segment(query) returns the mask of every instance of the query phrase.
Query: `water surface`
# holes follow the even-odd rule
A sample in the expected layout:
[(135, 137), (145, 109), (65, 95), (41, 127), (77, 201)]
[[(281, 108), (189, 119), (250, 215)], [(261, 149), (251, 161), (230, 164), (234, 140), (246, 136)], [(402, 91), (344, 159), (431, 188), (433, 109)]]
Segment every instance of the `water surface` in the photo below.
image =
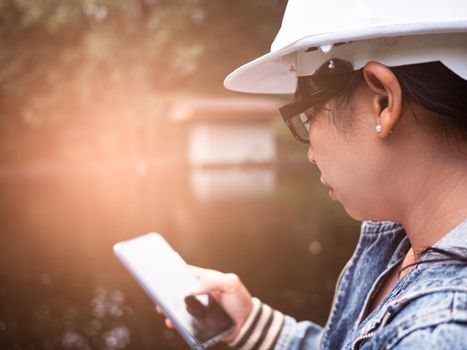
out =
[(0, 180), (1, 197), (0, 206), (0, 348), (6, 349), (188, 349), (176, 332), (165, 329), (161, 317), (154, 312), (153, 304), (113, 255), (112, 244), (153, 230), (162, 233), (189, 263), (238, 274), (253, 294), (274, 307), (299, 319), (307, 319), (323, 324), (327, 317), (337, 276), (352, 251), (358, 236), (359, 224), (348, 217), (338, 203), (328, 200), (326, 190), (319, 184), (319, 171), (304, 163), (271, 166), (204, 169), (192, 169), (183, 165), (154, 166), (145, 163), (134, 165), (69, 168), (65, 167), (44, 171), (22, 169), (4, 172)]

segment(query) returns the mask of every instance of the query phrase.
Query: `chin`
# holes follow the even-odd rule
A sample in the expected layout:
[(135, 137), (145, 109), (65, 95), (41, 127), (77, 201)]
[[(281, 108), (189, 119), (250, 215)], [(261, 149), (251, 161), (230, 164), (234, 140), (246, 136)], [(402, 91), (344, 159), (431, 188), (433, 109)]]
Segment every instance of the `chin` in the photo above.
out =
[[(368, 209), (375, 209), (377, 203), (370, 203), (367, 201), (361, 199), (360, 202), (352, 201), (347, 202), (339, 200), (347, 214), (352, 218), (358, 221), (398, 221), (393, 216), (383, 210), (374, 210), (370, 212)], [(361, 204), (363, 202), (367, 203), (363, 208)]]
[(371, 215), (367, 215), (357, 212), (345, 209), (349, 216), (358, 221), (397, 221), (396, 219), (388, 217)]
[(366, 217), (362, 215), (358, 215), (352, 214), (347, 211), (347, 212), (352, 219), (359, 221), (364, 221), (369, 219), (364, 218)]
[(355, 220), (359, 221), (363, 221), (368, 220), (368, 215), (366, 215), (358, 211), (354, 210), (350, 209), (352, 208), (347, 208), (347, 207), (343, 205), (344, 208), (348, 215)]

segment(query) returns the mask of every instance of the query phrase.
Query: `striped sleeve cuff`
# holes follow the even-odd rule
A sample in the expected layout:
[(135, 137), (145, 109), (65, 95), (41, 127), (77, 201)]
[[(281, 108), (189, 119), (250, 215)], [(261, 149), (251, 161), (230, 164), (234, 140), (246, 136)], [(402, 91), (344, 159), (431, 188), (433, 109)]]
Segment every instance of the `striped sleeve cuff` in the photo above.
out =
[(256, 298), (252, 298), (253, 308), (244, 324), (235, 339), (231, 341), (228, 345), (239, 350), (266, 350), (274, 348), (284, 323), (284, 315), (278, 311), (273, 309)]

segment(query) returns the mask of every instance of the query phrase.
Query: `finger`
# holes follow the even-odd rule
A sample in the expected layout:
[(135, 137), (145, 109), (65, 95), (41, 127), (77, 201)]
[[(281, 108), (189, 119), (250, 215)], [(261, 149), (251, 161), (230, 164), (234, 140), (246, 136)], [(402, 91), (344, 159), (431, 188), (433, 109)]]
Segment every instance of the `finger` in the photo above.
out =
[(191, 295), (205, 294), (210, 292), (231, 293), (235, 291), (240, 284), (239, 279), (235, 274), (231, 273), (225, 274), (217, 271), (211, 270), (202, 269), (201, 275), (198, 279), (200, 283), (198, 287), (191, 291)]
[(167, 326), (168, 328), (173, 329), (174, 327), (174, 325), (170, 319), (166, 318), (165, 321), (166, 328)]
[(162, 314), (164, 313), (162, 309), (161, 309), (159, 305), (156, 305), (156, 309), (157, 313)]
[(215, 270), (203, 268), (196, 266), (192, 265), (188, 265), (197, 278), (202, 278), (206, 276), (207, 275), (213, 275), (221, 273), (221, 272)]

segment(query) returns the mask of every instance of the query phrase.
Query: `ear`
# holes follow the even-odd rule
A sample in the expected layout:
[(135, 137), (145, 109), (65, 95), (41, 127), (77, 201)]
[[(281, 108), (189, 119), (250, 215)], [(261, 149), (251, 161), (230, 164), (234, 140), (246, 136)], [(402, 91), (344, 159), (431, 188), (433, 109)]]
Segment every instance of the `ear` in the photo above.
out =
[(368, 87), (373, 91), (373, 111), (379, 120), (382, 129), (378, 136), (381, 138), (386, 138), (399, 120), (401, 116), (402, 102), (402, 95), (400, 85), (396, 77), (388, 67), (378, 62), (368, 62), (363, 69), (363, 74)]

